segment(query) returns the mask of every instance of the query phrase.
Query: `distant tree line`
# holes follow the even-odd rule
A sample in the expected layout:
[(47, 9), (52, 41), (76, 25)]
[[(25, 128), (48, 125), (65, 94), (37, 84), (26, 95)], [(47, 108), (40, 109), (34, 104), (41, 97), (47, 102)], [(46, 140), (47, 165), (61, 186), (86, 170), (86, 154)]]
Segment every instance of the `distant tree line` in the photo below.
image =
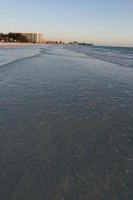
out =
[(20, 33), (10, 33), (6, 34), (0, 33), (0, 41), (3, 42), (16, 42), (27, 43), (28, 41), (26, 37)]

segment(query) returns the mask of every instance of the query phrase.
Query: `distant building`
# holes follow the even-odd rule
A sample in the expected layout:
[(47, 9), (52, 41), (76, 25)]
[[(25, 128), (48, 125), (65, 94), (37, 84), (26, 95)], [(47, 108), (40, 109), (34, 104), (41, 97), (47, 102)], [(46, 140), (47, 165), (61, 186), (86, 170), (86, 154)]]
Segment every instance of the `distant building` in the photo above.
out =
[(43, 43), (44, 41), (43, 34), (39, 33), (20, 33), (23, 35), (27, 38), (29, 42), (34, 43)]

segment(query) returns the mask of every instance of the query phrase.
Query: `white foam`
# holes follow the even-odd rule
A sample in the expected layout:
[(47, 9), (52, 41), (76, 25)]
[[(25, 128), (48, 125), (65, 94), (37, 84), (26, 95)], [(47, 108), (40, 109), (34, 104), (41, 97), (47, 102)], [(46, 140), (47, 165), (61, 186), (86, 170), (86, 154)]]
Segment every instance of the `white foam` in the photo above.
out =
[(38, 45), (3, 45), (2, 47), (1, 45), (0, 52), (0, 66), (13, 62), (13, 61), (29, 57), (34, 56), (39, 54), (40, 46)]
[(76, 46), (69, 46), (67, 47), (77, 52), (85, 54), (90, 57), (93, 58), (105, 61), (112, 63), (118, 64), (122, 66), (131, 67), (133, 67), (133, 48), (126, 48), (106, 47), (94, 47)]

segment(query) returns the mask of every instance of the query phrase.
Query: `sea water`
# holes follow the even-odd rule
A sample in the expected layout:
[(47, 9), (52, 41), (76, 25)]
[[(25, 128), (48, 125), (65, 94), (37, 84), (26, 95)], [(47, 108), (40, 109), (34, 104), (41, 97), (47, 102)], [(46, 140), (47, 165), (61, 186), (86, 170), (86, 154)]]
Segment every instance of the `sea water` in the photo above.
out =
[(77, 46), (70, 45), (66, 47), (73, 50), (87, 55), (88, 57), (98, 59), (109, 62), (121, 65), (122, 66), (129, 67), (133, 67), (133, 48), (129, 47), (121, 47), (103, 46), (89, 46), (91, 47), (85, 46), (81, 46), (77, 45)]
[[(133, 68), (118, 64), (113, 64), (112, 62), (105, 59), (105, 54), (118, 55), (114, 57), (120, 57), (120, 52), (112, 50), (98, 50), (93, 48), (68, 46), (55, 46), (40, 47), (39, 54), (32, 56), (28, 53), (34, 49), (38, 52), (38, 47), (17, 49), (17, 53), (14, 54), (16, 60), (18, 54), (25, 51), (25, 58), (12, 62), (0, 67), (0, 199), (5, 200), (64, 200), (133, 200), (133, 183), (132, 179), (133, 175), (133, 77)], [(11, 57), (13, 50), (0, 50), (4, 53), (1, 59)], [(88, 52), (96, 53), (104, 56), (105, 61), (93, 56), (90, 56)], [(132, 52), (128, 55), (122, 53), (122, 57), (132, 56)]]
[(27, 57), (31, 57), (36, 55), (39, 54), (40, 46), (36, 46), (34, 45), (32, 46), (28, 45), (30, 46), (26, 45), (28, 46), (22, 45), (18, 46), (17, 44), (15, 47), (15, 44), (13, 45), (12, 46), (7, 44), (6, 46), (2, 47), (0, 47), (0, 66), (1, 66), (14, 61), (17, 60), (22, 59)]

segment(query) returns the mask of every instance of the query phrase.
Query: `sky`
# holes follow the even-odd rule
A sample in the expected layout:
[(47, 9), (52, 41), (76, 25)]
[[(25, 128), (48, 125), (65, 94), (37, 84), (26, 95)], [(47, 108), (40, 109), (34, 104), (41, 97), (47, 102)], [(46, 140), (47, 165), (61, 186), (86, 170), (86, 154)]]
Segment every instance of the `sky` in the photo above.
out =
[(16, 32), (39, 32), (43, 33), (46, 39), (53, 40), (57, 40), (86, 42), (93, 43), (97, 45), (104, 45), (127, 46), (133, 46), (133, 0), (20, 0), (3, 0), (0, 4), (0, 32), (6, 33), (13, 29)]

